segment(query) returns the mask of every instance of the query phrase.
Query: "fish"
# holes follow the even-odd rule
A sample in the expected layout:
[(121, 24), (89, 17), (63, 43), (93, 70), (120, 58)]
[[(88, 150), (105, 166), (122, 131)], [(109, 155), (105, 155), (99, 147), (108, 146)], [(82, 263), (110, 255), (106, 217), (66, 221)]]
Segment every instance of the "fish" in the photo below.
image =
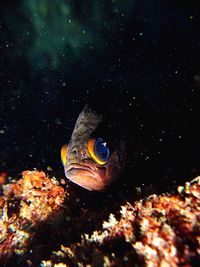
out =
[[(120, 191), (128, 187), (152, 184), (163, 189), (164, 183), (167, 189), (174, 183), (174, 177), (178, 177), (183, 176), (182, 173), (192, 175), (191, 167), (195, 162), (196, 174), (199, 170), (197, 161), (199, 153), (199, 129), (198, 124), (194, 123), (194, 118), (192, 115), (187, 121), (187, 127), (185, 127), (185, 116), (180, 117), (178, 112), (165, 102), (157, 108), (156, 108), (136, 90), (124, 90), (124, 88), (109, 87), (105, 86), (105, 90), (101, 87), (99, 91), (95, 91), (91, 98), (87, 100), (80, 113), (74, 127), (68, 144), (63, 146), (61, 150), (61, 158), (64, 168), (65, 176), (74, 183), (90, 191), (103, 191), (108, 188), (115, 190), (114, 183)], [(182, 114), (188, 114), (186, 109)]]
[[(148, 112), (149, 108), (148, 104), (138, 91), (126, 90), (112, 84), (106, 84), (94, 90), (93, 94), (88, 95), (77, 119), (69, 141), (61, 148), (61, 159), (66, 178), (77, 185), (91, 191), (110, 191), (120, 188), (129, 187), (128, 184), (136, 184), (142, 169), (145, 169), (143, 163), (149, 163), (146, 160), (147, 154), (146, 149), (149, 138), (149, 129), (148, 124), (152, 125), (152, 115)], [(134, 172), (134, 176), (129, 174)]]
[(63, 145), (61, 149), (61, 160), (64, 168), (65, 176), (72, 182), (90, 191), (103, 191), (114, 181), (118, 178), (123, 168), (125, 158), (125, 154), (123, 142), (114, 142), (117, 140), (108, 137), (108, 128), (112, 128), (109, 124), (106, 130), (104, 126), (106, 123), (103, 116), (95, 111), (87, 105), (86, 105), (79, 115), (76, 122), (68, 144)]

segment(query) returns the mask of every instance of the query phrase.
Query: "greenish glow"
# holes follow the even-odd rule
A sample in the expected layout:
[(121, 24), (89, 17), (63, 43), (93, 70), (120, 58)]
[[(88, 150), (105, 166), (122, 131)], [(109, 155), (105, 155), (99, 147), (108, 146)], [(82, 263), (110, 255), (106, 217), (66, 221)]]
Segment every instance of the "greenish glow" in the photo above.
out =
[(14, 12), (10, 10), (4, 14), (4, 19), (6, 23), (10, 28), (9, 32), (4, 32), (4, 39), (9, 41), (13, 38), (14, 47), (11, 58), (24, 57), (30, 64), (33, 71), (44, 69), (64, 71), (70, 71), (72, 65), (83, 58), (92, 57), (95, 50), (95, 55), (103, 54), (112, 41), (112, 31), (117, 32), (124, 23), (124, 19), (130, 17), (133, 12), (134, 6), (137, 0), (114, 0), (110, 1), (104, 0), (79, 1), (67, 0), (37, 0), (31, 1), (23, 0), (18, 3), (18, 5)]
[(36, 0), (34, 1), (24, 1), (24, 9), (29, 18), (32, 23), (34, 37), (29, 54), (32, 61), (36, 60), (41, 66), (39, 67), (44, 67), (48, 66), (53, 69), (56, 69), (62, 67), (60, 65), (64, 63), (66, 64), (70, 63), (82, 53), (86, 46), (93, 45), (95, 41), (92, 34), (90, 30), (83, 25), (78, 22), (74, 15), (70, 6), (66, 2), (62, 0), (58, 1), (40, 0)]

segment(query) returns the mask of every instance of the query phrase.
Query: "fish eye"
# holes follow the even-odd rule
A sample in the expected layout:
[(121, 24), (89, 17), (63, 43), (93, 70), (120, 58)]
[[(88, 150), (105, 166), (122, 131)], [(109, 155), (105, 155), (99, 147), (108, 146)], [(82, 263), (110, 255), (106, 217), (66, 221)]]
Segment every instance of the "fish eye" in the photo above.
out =
[(107, 158), (108, 160), (110, 154), (109, 149), (106, 142), (101, 138), (97, 138), (95, 143), (94, 150), (95, 153), (101, 160), (106, 161), (107, 161)]
[(88, 144), (87, 142), (88, 151), (90, 155), (98, 164), (102, 165), (106, 163), (110, 155), (110, 152), (107, 144), (102, 138), (98, 138), (96, 139), (89, 139)]

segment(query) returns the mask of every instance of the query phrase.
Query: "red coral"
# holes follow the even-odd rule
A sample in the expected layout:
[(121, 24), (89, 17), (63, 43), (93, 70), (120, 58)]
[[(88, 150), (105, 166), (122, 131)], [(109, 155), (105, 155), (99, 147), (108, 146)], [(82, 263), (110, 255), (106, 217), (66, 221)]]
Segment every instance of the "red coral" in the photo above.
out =
[[(176, 267), (180, 266), (191, 267), (199, 261), (200, 249), (200, 179), (198, 178), (183, 186), (178, 188), (178, 194), (158, 195), (152, 195), (145, 199), (132, 203), (128, 203), (121, 207), (121, 215), (119, 219), (114, 214), (110, 214), (108, 222), (104, 222), (102, 230), (96, 231), (90, 236), (84, 232), (84, 223), (92, 225), (93, 229), (97, 229), (97, 219), (102, 218), (99, 212), (95, 212), (85, 208), (79, 211), (77, 204), (77, 196), (72, 197), (74, 192), (70, 196), (71, 202), (68, 201), (63, 218), (59, 224), (52, 225), (50, 232), (54, 229), (52, 233), (56, 246), (60, 245), (61, 249), (56, 252), (54, 251), (50, 260), (44, 261), (41, 252), (40, 258), (43, 266), (48, 266), (55, 267), (60, 261), (60, 266), (84, 266), (88, 265), (97, 266), (110, 266), (125, 267), (137, 265), (151, 267), (157, 266)], [(0, 199), (0, 209), (2, 217), (0, 221), (0, 259), (3, 260), (17, 254), (22, 256), (26, 251), (31, 240), (39, 231), (42, 235), (43, 226), (47, 224), (51, 218), (58, 218), (63, 209), (64, 200), (68, 194), (56, 179), (47, 177), (44, 172), (32, 171), (25, 171), (22, 178), (19, 181), (3, 186), (4, 194)], [(34, 263), (34, 256), (30, 256), (29, 263)], [(38, 237), (37, 243), (41, 249), (40, 239)], [(63, 241), (67, 243), (66, 247), (62, 245)], [(78, 236), (76, 240), (72, 238), (74, 235)], [(43, 237), (46, 236), (45, 230)], [(31, 250), (34, 251), (34, 245)]]
[(133, 205), (129, 204), (122, 207), (121, 211), (122, 215), (119, 221), (109, 228), (102, 232), (96, 232), (88, 239), (92, 244), (97, 243), (107, 246), (114, 240), (124, 237), (125, 241), (131, 244), (133, 248), (132, 255), (135, 253), (142, 264), (142, 261), (145, 266), (180, 266), (192, 266), (191, 259), (199, 260), (200, 250), (200, 193), (200, 180), (198, 177), (197, 179), (183, 187), (179, 195), (165, 195), (159, 196), (153, 195), (146, 199), (135, 203)]
[(4, 186), (4, 194), (0, 201), (1, 212), (2, 216), (0, 220), (0, 259), (8, 258), (14, 254), (12, 253), (22, 254), (25, 252), (30, 240), (34, 233), (32, 228), (37, 229), (40, 223), (44, 222), (54, 215), (57, 216), (57, 212), (59, 213), (65, 198), (66, 194), (63, 188), (55, 178), (49, 178), (44, 172), (34, 171), (24, 171), (20, 180)]

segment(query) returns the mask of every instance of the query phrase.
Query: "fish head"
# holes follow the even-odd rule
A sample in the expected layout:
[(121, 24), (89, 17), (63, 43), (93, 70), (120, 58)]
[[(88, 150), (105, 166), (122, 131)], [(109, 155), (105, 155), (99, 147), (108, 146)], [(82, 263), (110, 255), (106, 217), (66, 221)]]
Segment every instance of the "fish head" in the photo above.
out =
[(110, 185), (113, 181), (117, 179), (123, 167), (123, 161), (124, 149), (122, 144), (117, 145), (119, 149), (111, 148), (104, 138), (100, 136), (93, 137), (93, 134), (98, 126), (102, 121), (102, 117), (96, 114), (86, 107), (80, 114), (75, 125), (71, 138), (68, 144), (63, 146), (61, 150), (61, 157), (66, 177), (74, 183), (88, 190), (102, 191)]

